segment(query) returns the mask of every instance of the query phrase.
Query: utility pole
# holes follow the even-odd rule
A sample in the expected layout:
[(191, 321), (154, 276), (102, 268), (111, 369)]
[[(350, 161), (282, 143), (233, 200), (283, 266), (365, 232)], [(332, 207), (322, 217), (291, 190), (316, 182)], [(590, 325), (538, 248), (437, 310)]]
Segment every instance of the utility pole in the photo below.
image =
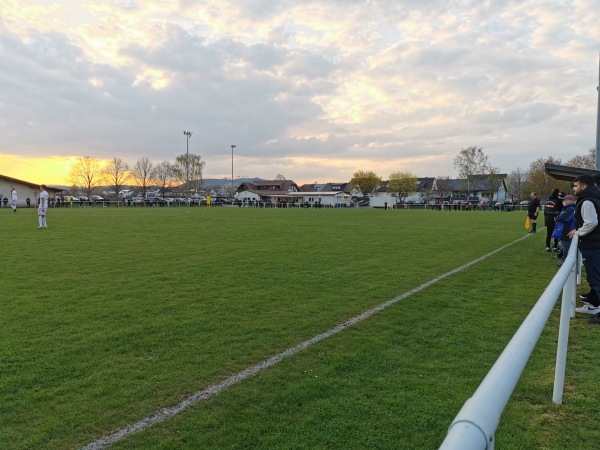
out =
[(597, 120), (596, 141), (595, 167), (596, 170), (600, 170), (600, 53), (599, 56), (599, 76), (597, 90), (598, 101), (597, 112)]
[(184, 135), (186, 135), (186, 204), (189, 199), (189, 139), (191, 138), (192, 132), (188, 131), (183, 131)]

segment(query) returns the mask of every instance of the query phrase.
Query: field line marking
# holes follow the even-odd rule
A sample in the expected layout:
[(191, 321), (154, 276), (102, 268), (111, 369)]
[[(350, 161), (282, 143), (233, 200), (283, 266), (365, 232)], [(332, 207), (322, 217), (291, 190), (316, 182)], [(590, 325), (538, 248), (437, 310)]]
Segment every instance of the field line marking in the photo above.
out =
[(527, 238), (529, 234), (523, 237), (502, 246), (461, 266), (428, 281), (406, 292), (352, 318), (347, 321), (261, 362), (237, 373), (219, 383), (197, 392), (191, 395), (173, 407), (166, 407), (159, 410), (153, 415), (145, 418), (79, 448), (79, 450), (101, 450), (116, 442), (122, 440), (135, 433), (143, 431), (158, 423), (162, 422), (186, 410), (195, 404), (209, 398), (259, 372), (274, 365), (291, 356), (349, 327), (358, 323), (404, 299), (438, 282), (494, 255), (510, 246)]

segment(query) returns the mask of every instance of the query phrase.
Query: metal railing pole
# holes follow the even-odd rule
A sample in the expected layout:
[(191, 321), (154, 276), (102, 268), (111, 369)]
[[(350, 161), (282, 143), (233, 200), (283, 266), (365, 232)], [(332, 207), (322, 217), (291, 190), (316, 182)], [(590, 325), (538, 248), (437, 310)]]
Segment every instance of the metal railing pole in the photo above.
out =
[[(500, 418), (534, 348), (553, 310), (562, 289), (573, 275), (572, 268), (579, 264), (576, 236), (571, 243), (572, 248), (560, 269), (551, 281), (511, 340), (481, 383), (471, 398), (467, 400), (453, 421), (443, 442), (439, 449), (472, 450), (493, 449), (496, 431)], [(561, 316), (566, 316), (567, 333), (562, 333), (562, 338), (568, 340), (568, 322), (571, 305)], [(573, 293), (563, 297), (569, 300)], [(564, 349), (566, 362), (566, 340)]]
[(556, 365), (554, 369), (554, 388), (552, 392), (552, 402), (556, 405), (562, 405), (562, 401), (565, 384), (565, 372), (567, 365), (567, 347), (569, 343), (569, 324), (571, 319), (575, 314), (574, 308), (575, 300), (575, 294), (577, 290), (577, 259), (573, 253), (578, 252), (577, 247), (577, 242), (574, 242), (573, 250), (565, 259), (565, 265), (568, 260), (571, 267), (568, 280), (563, 287), (562, 299), (560, 309), (560, 324), (558, 330), (558, 344), (556, 348)]

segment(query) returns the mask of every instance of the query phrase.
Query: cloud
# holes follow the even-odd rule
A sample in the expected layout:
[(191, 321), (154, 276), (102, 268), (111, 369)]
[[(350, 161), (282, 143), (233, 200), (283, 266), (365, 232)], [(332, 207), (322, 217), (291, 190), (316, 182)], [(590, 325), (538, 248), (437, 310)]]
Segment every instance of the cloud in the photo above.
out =
[(132, 162), (146, 156), (156, 161), (171, 160), (186, 149), (182, 130), (194, 131), (189, 148), (205, 158), (207, 176), (230, 175), (230, 144), (236, 144), (244, 175), (268, 177), (287, 171), (287, 178), (326, 180), (328, 166), (332, 178), (348, 178), (359, 168), (410, 170), (420, 176), (455, 173), (451, 161), (462, 147), (483, 146), (493, 164), (505, 172), (551, 153), (565, 160), (594, 146), (598, 43), (600, 35), (592, 13), (596, 0), (577, 0), (567, 4), (537, 0), (496, 2), (390, 1), (278, 1), (270, 0), (122, 1), (91, 3), (70, 1), (44, 6), (30, 2), (7, 2), (0, 25), (0, 83), (0, 154), (121, 157)]

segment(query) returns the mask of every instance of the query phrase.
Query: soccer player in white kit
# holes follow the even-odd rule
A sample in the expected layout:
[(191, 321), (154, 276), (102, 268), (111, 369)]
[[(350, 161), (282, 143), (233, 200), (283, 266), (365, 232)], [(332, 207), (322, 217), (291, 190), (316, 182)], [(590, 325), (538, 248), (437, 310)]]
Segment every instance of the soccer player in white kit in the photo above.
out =
[(13, 188), (12, 187), (11, 196), (11, 207), (13, 208), (13, 212), (16, 212), (17, 206), (17, 193), (15, 189)]
[(38, 229), (47, 228), (46, 218), (46, 214), (48, 206), (48, 194), (46, 191), (46, 185), (42, 184), (40, 187), (41, 192), (40, 193), (40, 203), (38, 209), (38, 219), (39, 225)]

